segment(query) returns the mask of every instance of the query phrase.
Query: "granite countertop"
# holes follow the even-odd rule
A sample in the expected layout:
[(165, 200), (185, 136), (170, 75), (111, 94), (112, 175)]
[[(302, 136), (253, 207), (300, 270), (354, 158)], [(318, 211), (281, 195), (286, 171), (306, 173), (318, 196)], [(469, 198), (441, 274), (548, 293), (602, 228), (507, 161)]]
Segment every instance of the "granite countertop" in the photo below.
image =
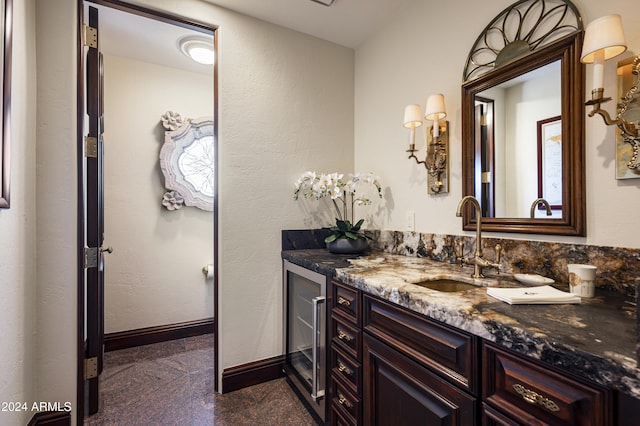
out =
[[(636, 319), (627, 309), (630, 298), (621, 294), (598, 290), (593, 299), (582, 299), (582, 304), (544, 305), (510, 305), (486, 295), (486, 287), (520, 287), (525, 285), (514, 280), (512, 276), (486, 271), (487, 279), (472, 279), (473, 266), (464, 267), (423, 258), (390, 254), (385, 252), (372, 252), (362, 256), (333, 255), (322, 249), (307, 250), (287, 250), (282, 252), (283, 259), (336, 279), (345, 284), (377, 296), (511, 349), (522, 354), (547, 362), (561, 369), (640, 399), (640, 371), (636, 357)], [(454, 278), (478, 286), (464, 292), (441, 292), (416, 285), (411, 283), (442, 278)], [(568, 291), (568, 283), (553, 283), (557, 289)]]

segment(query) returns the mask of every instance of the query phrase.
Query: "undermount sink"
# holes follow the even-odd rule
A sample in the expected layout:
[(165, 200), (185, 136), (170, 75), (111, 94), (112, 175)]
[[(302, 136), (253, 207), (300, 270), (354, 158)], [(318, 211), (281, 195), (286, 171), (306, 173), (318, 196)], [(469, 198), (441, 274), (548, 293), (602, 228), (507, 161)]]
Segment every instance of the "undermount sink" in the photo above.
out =
[(427, 288), (438, 291), (445, 292), (461, 292), (473, 289), (479, 288), (479, 286), (455, 280), (451, 279), (437, 279), (435, 280), (429, 280), (413, 283), (412, 284)]

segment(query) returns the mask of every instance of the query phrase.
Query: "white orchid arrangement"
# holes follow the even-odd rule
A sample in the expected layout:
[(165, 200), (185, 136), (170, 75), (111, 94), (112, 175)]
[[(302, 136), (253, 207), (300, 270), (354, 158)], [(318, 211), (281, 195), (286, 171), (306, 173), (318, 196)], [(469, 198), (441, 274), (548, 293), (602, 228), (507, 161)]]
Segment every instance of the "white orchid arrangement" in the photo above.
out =
[(329, 228), (332, 232), (324, 241), (328, 243), (341, 238), (355, 239), (367, 237), (360, 230), (365, 219), (361, 219), (354, 225), (354, 206), (359, 205), (371, 205), (373, 201), (358, 189), (364, 185), (375, 188), (378, 197), (382, 199), (382, 191), (378, 177), (370, 173), (357, 173), (348, 175), (348, 180), (344, 181), (344, 174), (338, 173), (318, 174), (309, 170), (301, 175), (295, 183), (294, 200), (298, 200), (299, 197), (319, 199), (326, 197), (330, 198), (335, 209), (336, 215), (336, 225)]

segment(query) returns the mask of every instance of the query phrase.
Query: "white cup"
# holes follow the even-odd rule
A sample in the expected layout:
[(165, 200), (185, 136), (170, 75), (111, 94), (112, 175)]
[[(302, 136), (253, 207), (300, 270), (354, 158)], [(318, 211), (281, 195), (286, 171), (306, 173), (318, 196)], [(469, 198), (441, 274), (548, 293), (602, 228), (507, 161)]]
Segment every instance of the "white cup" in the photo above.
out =
[(581, 297), (590, 298), (594, 296), (596, 272), (597, 267), (592, 265), (584, 264), (568, 264), (569, 278), (569, 284), (570, 292)]

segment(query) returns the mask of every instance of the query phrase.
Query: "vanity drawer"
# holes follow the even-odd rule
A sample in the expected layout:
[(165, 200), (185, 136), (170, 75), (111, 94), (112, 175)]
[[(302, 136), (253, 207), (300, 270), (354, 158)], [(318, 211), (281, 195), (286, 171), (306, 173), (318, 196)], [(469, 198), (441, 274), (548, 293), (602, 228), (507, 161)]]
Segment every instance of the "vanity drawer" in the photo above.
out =
[(610, 424), (609, 396), (607, 391), (557, 373), (543, 364), (484, 342), (482, 352), (483, 366), (482, 395), (485, 402), (521, 424), (543, 424), (593, 426)]
[(358, 297), (359, 292), (333, 280), (332, 284), (333, 298), (334, 303), (333, 312), (343, 316), (351, 321), (359, 327), (361, 324), (361, 304)]
[(342, 352), (336, 345), (332, 345), (331, 356), (332, 373), (335, 376), (347, 385), (354, 393), (359, 395), (361, 392), (361, 378), (362, 376), (361, 371), (362, 367), (360, 363), (356, 361), (351, 357)]
[(360, 424), (361, 400), (353, 394), (337, 380), (333, 379), (332, 382), (332, 408), (336, 411), (350, 424), (356, 425)]
[(339, 407), (332, 405), (331, 408), (331, 426), (355, 426), (355, 420), (347, 417), (341, 412)]
[(511, 419), (505, 415), (494, 409), (490, 406), (483, 402), (482, 409), (482, 426), (519, 426), (519, 423)]
[(362, 340), (362, 332), (341, 317), (333, 314), (331, 324), (332, 330), (331, 335), (333, 343), (345, 351), (345, 353), (359, 360), (361, 356)]
[(363, 298), (363, 329), (377, 338), (409, 356), (423, 365), (428, 367), (450, 381), (473, 394), (477, 394), (478, 387), (477, 378), (478, 365), (477, 358), (477, 341), (473, 336), (384, 301), (365, 294)]

